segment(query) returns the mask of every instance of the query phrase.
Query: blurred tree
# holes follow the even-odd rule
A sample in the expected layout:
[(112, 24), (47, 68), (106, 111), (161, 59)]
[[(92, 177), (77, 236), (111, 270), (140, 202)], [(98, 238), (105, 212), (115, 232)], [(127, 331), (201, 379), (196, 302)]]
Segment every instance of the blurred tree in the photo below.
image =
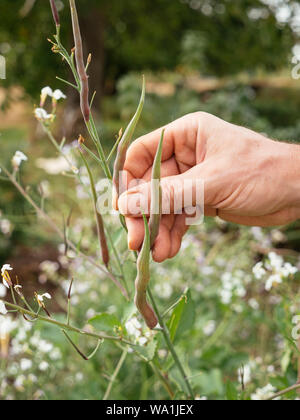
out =
[[(182, 64), (195, 68), (206, 74), (222, 76), (243, 71), (253, 71), (258, 68), (272, 70), (285, 66), (293, 43), (293, 33), (288, 24), (277, 25), (275, 11), (265, 4), (267, 0), (124, 0), (78, 0), (86, 50), (93, 53), (93, 60), (90, 70), (92, 88), (97, 90), (100, 97), (104, 87), (107, 93), (114, 90), (116, 78), (130, 71), (173, 69)], [(49, 54), (50, 46), (46, 39), (54, 30), (49, 2), (37, 0), (1, 0), (0, 11), (2, 18), (0, 30), (0, 53), (6, 56), (8, 65), (5, 86), (22, 85), (29, 95), (37, 96), (41, 86), (51, 84), (58, 73), (68, 78), (59, 65), (59, 59)], [(73, 46), (70, 30), (70, 21), (67, 0), (57, 0), (62, 22), (62, 35), (69, 47)]]

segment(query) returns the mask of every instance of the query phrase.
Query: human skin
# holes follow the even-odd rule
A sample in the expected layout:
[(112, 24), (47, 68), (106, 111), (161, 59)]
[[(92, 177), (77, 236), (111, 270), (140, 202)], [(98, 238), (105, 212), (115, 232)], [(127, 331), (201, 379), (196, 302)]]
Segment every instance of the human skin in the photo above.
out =
[[(182, 240), (189, 227), (186, 223), (187, 214), (178, 214), (177, 196), (184, 193), (180, 190), (172, 187), (172, 182), (199, 179), (204, 180), (205, 198), (205, 216), (214, 217), (218, 216), (224, 220), (242, 225), (266, 227), (284, 225), (300, 218), (300, 145), (276, 142), (248, 129), (230, 124), (212, 115), (203, 112), (188, 115), (166, 126), (163, 148), (162, 165), (162, 178), (163, 206), (170, 205), (172, 213), (163, 215), (159, 233), (153, 248), (153, 258), (157, 263), (172, 258), (179, 252)], [(148, 212), (149, 204), (143, 207), (143, 202), (151, 200), (149, 195), (152, 166), (163, 129), (159, 129), (136, 140), (131, 146), (127, 154), (124, 170), (131, 186), (114, 204), (127, 219), (129, 249), (139, 251), (144, 237), (144, 225), (141, 212)], [(196, 201), (195, 183), (189, 183), (191, 191), (184, 191), (193, 195), (193, 200)], [(136, 214), (130, 214), (135, 203), (140, 203), (140, 211)]]

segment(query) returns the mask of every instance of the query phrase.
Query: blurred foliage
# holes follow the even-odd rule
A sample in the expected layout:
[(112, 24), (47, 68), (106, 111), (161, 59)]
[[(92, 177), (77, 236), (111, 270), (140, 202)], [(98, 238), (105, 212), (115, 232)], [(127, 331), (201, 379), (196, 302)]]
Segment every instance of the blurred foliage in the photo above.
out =
[[(104, 86), (108, 92), (113, 89), (115, 81), (121, 76), (131, 71), (171, 69), (182, 66), (199, 71), (204, 74), (222, 76), (235, 74), (242, 71), (253, 73), (256, 69), (275, 70), (285, 66), (292, 47), (294, 36), (288, 24), (278, 26), (273, 10), (258, 0), (229, 1), (225, 0), (146, 0), (142, 1), (130, 0), (123, 1), (115, 0), (89, 0), (88, 4), (82, 0), (78, 0), (84, 37), (93, 56), (93, 62), (90, 69), (94, 89)], [(2, 0), (0, 6), (0, 15), (6, 17), (2, 21), (0, 32), (0, 53), (7, 57), (7, 79), (3, 84), (7, 86), (22, 85), (28, 94), (37, 95), (41, 85), (53, 84), (57, 71), (58, 62), (49, 54), (50, 46), (46, 38), (55, 31), (48, 1), (35, 1), (33, 6), (24, 17), (20, 14), (25, 0), (15, 0), (12, 5), (11, 0)], [(67, 0), (58, 0), (62, 24), (62, 34), (71, 48), (73, 44), (70, 34), (70, 24)], [(261, 10), (261, 17), (253, 18), (252, 10)]]

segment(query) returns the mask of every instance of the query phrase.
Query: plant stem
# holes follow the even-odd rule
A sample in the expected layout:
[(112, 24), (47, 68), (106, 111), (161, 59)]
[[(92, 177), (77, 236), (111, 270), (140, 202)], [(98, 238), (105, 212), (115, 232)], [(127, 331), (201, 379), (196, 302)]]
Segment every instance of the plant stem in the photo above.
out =
[(174, 397), (174, 393), (169, 383), (161, 371), (157, 368), (153, 362), (150, 362), (150, 365), (155, 374), (156, 374), (161, 381), (163, 385), (168, 393), (171, 399), (175, 398)]
[(176, 365), (185, 383), (187, 390), (188, 395), (190, 399), (195, 399), (193, 391), (189, 382), (188, 377), (180, 361), (172, 342), (170, 337), (169, 332), (163, 319), (159, 312), (159, 311), (154, 298), (150, 289), (149, 287), (148, 289), (148, 294), (158, 318), (166, 343), (168, 347)]
[(112, 387), (126, 359), (128, 352), (127, 348), (125, 348), (117, 365), (113, 374), (110, 379), (110, 381), (107, 389), (103, 398), (104, 401), (108, 400), (109, 397), (112, 389)]
[(22, 314), (27, 315), (38, 320), (54, 325), (60, 328), (65, 331), (71, 331), (87, 337), (95, 338), (98, 340), (108, 340), (122, 343), (131, 346), (135, 347), (135, 344), (123, 339), (122, 337), (117, 337), (94, 333), (88, 332), (67, 324), (57, 321), (52, 318), (47, 318), (25, 309), (17, 305), (8, 302), (4, 302), (5, 306), (16, 310)]
[(98, 210), (97, 205), (97, 196), (96, 189), (93, 176), (90, 168), (88, 162), (79, 148), (79, 152), (82, 159), (87, 170), (90, 181), (91, 190), (92, 194), (94, 209), (99, 244), (103, 262), (107, 268), (110, 260), (109, 252), (107, 243), (104, 224), (102, 216)]
[(116, 247), (113, 241), (113, 239), (108, 229), (107, 231), (107, 235), (113, 251), (113, 253), (117, 262), (123, 282), (125, 288), (129, 296), (130, 296), (130, 292), (128, 287), (124, 270), (121, 260), (120, 256)]
[(266, 400), (266, 401), (270, 401), (275, 399), (288, 393), (293, 391), (298, 390), (300, 389), (300, 384), (296, 384), (286, 389), (275, 394), (271, 397), (267, 399)]
[[(12, 183), (17, 189), (21, 194), (29, 203), (35, 210), (38, 215), (47, 222), (50, 227), (54, 230), (63, 241), (65, 240), (64, 232), (60, 230), (60, 229), (52, 219), (40, 208), (37, 205), (32, 199), (25, 191), (21, 185), (20, 185), (3, 165), (0, 166), (4, 172), (8, 177)], [(109, 271), (105, 269), (100, 265), (96, 263), (93, 259), (77, 249), (76, 245), (67, 238), (67, 243), (72, 250), (91, 264), (99, 269), (99, 270), (110, 278), (120, 290), (125, 298), (129, 300), (128, 294), (124, 288), (116, 278)]]

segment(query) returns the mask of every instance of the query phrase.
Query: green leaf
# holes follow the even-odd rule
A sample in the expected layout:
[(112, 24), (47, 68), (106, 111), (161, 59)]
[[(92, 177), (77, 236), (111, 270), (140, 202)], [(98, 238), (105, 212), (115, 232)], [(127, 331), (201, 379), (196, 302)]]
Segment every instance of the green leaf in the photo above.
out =
[(173, 311), (170, 319), (167, 324), (170, 332), (170, 336), (172, 341), (182, 336), (185, 332), (190, 331), (194, 323), (195, 319), (195, 305), (191, 298), (191, 294), (189, 290), (182, 297), (181, 301), (179, 303)]
[(88, 322), (89, 324), (93, 326), (96, 330), (101, 331), (108, 332), (106, 331), (113, 332), (115, 328), (116, 327), (122, 327), (122, 326), (119, 320), (114, 315), (106, 313), (104, 313), (91, 318)]
[(284, 374), (286, 373), (289, 366), (291, 360), (292, 352), (291, 348), (288, 348), (285, 352), (281, 360), (281, 367), (282, 371)]
[(236, 388), (236, 387), (232, 382), (228, 381), (226, 384), (226, 396), (227, 400), (232, 401), (234, 401), (239, 400), (239, 396), (238, 391)]
[(224, 389), (222, 374), (220, 370), (218, 369), (214, 369), (208, 372), (203, 372), (203, 374), (197, 377), (193, 381), (195, 385), (193, 386), (197, 387), (204, 396), (218, 396), (223, 395)]
[(134, 348), (145, 360), (149, 362), (152, 361), (155, 355), (157, 347), (157, 343), (156, 340), (153, 340), (150, 342), (145, 346), (139, 346)]

